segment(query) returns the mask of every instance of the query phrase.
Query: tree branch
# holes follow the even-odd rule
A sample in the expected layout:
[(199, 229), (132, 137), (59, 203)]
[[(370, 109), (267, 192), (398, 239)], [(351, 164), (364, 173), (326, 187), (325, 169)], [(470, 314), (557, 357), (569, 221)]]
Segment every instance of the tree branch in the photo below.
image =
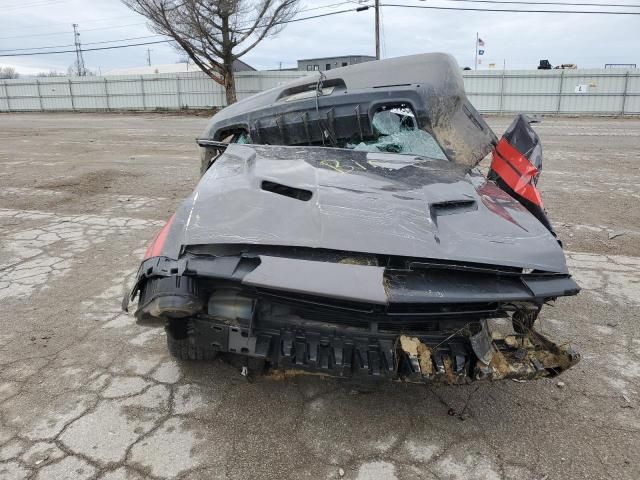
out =
[(267, 37), (278, 33), (286, 22), (295, 16), (298, 0), (121, 0), (125, 5), (148, 19), (150, 28), (157, 33), (171, 38), (175, 48), (185, 52), (197, 66), (210, 76), (216, 82), (224, 86), (227, 92), (227, 101), (231, 103), (235, 100), (235, 91), (233, 77), (233, 62), (254, 48)]

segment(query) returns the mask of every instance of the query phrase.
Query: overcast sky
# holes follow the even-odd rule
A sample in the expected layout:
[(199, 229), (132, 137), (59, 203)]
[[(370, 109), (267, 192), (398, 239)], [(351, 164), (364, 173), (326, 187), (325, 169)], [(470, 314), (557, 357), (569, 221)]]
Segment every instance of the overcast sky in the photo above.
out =
[[(480, 68), (488, 68), (492, 62), (500, 69), (505, 60), (507, 68), (535, 68), (540, 59), (549, 59), (552, 64), (575, 63), (580, 67), (603, 67), (605, 63), (640, 63), (640, 16), (466, 12), (385, 7), (382, 11), (383, 27), (383, 58), (424, 52), (441, 51), (453, 54), (461, 66), (472, 66), (476, 31), (485, 42), (485, 53)], [(61, 46), (61, 51), (74, 44), (71, 23), (78, 23), (83, 44), (113, 40), (152, 35), (143, 18), (131, 12), (117, 0), (0, 0), (0, 54), (21, 49), (48, 46)], [(374, 17), (372, 9), (364, 12), (353, 12), (290, 24), (277, 37), (266, 40), (242, 59), (257, 69), (276, 69), (296, 66), (296, 59), (351, 54), (374, 54)], [(103, 73), (116, 68), (141, 66), (146, 64), (146, 49), (151, 48), (152, 64), (176, 63), (180, 55), (167, 44), (158, 44), (113, 50), (84, 52), (86, 67)], [(26, 75), (49, 70), (65, 71), (75, 58), (73, 53), (55, 55), (15, 57), (0, 57), (0, 65), (14, 65), (19, 72)], [(301, 0), (301, 9), (314, 9), (299, 13), (299, 17), (351, 8), (355, 2), (335, 0)], [(454, 2), (442, 0), (383, 0), (383, 3), (400, 3), (418, 5), (499, 8), (517, 8), (517, 6)], [(540, 6), (544, 9), (615, 10), (640, 12), (640, 8), (617, 9), (606, 7), (562, 7)], [(640, 4), (640, 0), (553, 0), (569, 2), (593, 3)], [(131, 43), (156, 40), (151, 38), (124, 42)], [(333, 5), (322, 10), (316, 7)]]

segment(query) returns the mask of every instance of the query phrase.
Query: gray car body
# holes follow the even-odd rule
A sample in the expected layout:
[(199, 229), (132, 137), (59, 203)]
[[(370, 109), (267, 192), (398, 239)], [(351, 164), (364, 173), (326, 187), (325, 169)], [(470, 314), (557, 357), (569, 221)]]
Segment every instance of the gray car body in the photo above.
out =
[[(448, 383), (467, 383), (470, 379), (535, 378), (558, 374), (580, 360), (570, 347), (556, 345), (533, 331), (533, 323), (542, 305), (560, 296), (575, 295), (580, 289), (569, 275), (561, 245), (547, 227), (516, 199), (480, 173), (476, 166), (494, 147), (497, 138), (466, 97), (458, 67), (449, 55), (428, 54), (357, 65), (300, 80), (242, 101), (215, 114), (199, 143), (204, 149), (204, 173), (198, 185), (151, 244), (138, 273), (136, 284), (123, 306), (140, 293), (136, 316), (141, 325), (165, 325), (170, 353), (182, 359), (205, 359), (220, 351), (254, 357), (284, 371), (320, 371), (328, 375), (403, 378), (415, 381), (439, 379)], [(419, 155), (353, 150), (344, 146), (377, 141), (374, 115), (383, 110), (412, 110), (410, 129), (424, 137), (426, 131), (442, 150), (437, 156), (428, 149)], [(487, 319), (511, 318), (515, 335), (492, 338)]]

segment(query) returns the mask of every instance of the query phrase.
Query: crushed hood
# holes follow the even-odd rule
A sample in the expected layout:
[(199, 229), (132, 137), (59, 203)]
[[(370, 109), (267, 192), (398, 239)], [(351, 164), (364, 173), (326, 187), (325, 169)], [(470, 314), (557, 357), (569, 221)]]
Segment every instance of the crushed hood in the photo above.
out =
[(562, 273), (567, 273), (564, 255), (556, 240), (542, 224), (517, 202), (479, 174), (454, 163), (405, 155), (381, 154), (331, 148), (231, 145), (203, 177), (194, 192), (178, 210), (169, 235), (174, 251), (167, 254), (176, 259), (183, 247), (195, 245), (226, 244), (250, 244), (305, 247), (508, 266)]

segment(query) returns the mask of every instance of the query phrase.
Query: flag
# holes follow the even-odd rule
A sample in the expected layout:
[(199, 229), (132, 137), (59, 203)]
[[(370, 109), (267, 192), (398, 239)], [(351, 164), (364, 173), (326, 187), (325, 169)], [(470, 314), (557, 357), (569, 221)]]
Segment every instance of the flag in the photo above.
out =
[(478, 38), (478, 46), (482, 47), (486, 46), (485, 45), (484, 41), (480, 38)]
[(478, 51), (478, 55), (483, 55), (485, 51), (483, 49), (479, 49)]

